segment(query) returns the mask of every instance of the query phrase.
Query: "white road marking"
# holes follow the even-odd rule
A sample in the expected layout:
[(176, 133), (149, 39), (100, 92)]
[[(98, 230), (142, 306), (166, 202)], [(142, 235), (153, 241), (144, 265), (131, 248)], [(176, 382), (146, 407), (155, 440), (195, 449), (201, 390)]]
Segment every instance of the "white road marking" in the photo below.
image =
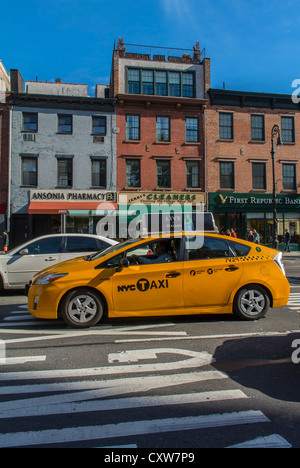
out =
[(100, 426), (87, 426), (68, 428), (21, 432), (10, 434), (0, 434), (0, 446), (2, 448), (51, 444), (59, 444), (78, 441), (88, 441), (112, 438), (144, 435), (171, 432), (178, 432), (190, 430), (248, 424), (271, 422), (261, 411), (251, 411), (253, 410), (233, 413), (203, 415), (190, 417), (124, 422), (126, 423), (111, 424)]
[(229, 448), (292, 448), (291, 444), (279, 435), (275, 434), (269, 436), (256, 438), (256, 439), (239, 444), (228, 447)]
[(41, 362), (46, 360), (46, 356), (22, 356), (20, 357), (6, 357), (2, 359), (0, 359), (0, 365), (8, 365), (23, 364), (29, 362)]

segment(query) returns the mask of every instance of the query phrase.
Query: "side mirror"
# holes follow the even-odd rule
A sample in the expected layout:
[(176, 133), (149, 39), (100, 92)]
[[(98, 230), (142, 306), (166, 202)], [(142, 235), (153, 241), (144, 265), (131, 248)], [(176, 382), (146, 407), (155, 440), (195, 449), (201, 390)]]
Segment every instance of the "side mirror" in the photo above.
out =
[(122, 260), (121, 258), (119, 265), (116, 269), (116, 272), (120, 272), (122, 271), (125, 266), (125, 268), (129, 267), (129, 260), (127, 258), (123, 258)]
[(23, 249), (18, 252), (20, 256), (21, 255), (28, 255), (29, 253), (28, 249), (26, 248)]

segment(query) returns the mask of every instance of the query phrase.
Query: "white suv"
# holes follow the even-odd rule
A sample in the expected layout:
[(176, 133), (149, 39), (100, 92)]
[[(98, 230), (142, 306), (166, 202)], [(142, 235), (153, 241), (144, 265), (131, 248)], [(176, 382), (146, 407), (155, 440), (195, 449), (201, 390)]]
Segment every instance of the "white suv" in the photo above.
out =
[(87, 255), (107, 248), (118, 243), (117, 241), (108, 238), (95, 235), (83, 234), (54, 234), (37, 238), (27, 242), (15, 248), (0, 256), (0, 289), (23, 289), (36, 273), (57, 263), (77, 257)]

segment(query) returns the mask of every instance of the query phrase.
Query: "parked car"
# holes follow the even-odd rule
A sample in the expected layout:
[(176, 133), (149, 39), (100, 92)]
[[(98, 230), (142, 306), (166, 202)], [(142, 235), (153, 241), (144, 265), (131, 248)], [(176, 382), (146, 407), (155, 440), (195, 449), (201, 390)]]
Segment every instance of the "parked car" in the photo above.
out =
[[(289, 299), (290, 287), (284, 271), (281, 252), (249, 242), (214, 234), (188, 233), (182, 236), (172, 235), (126, 241), (97, 254), (80, 258), (51, 267), (36, 275), (29, 289), (28, 302), (28, 309), (31, 314), (40, 318), (55, 319), (62, 317), (69, 325), (80, 328), (92, 326), (98, 323), (104, 315), (109, 317), (152, 316), (234, 313), (237, 317), (247, 320), (256, 320), (264, 316), (270, 307), (274, 308), (286, 305)], [(141, 250), (154, 252), (159, 245), (156, 255), (140, 255)], [(166, 242), (165, 249), (166, 253), (162, 253), (161, 240)]]
[(85, 234), (57, 234), (43, 236), (27, 242), (9, 251), (5, 254), (0, 256), (0, 289), (21, 289), (32, 280), (34, 275), (48, 266), (56, 264), (60, 262), (104, 250), (108, 247), (119, 243), (115, 241), (101, 236)]

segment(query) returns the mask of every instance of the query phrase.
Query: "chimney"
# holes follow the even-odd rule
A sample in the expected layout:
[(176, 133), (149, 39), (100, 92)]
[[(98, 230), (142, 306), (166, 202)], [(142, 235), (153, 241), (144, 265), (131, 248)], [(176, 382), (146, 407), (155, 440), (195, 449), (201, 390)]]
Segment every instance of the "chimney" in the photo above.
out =
[(23, 93), (24, 91), (24, 82), (19, 70), (15, 69), (11, 69), (10, 71), (11, 91), (13, 93)]

